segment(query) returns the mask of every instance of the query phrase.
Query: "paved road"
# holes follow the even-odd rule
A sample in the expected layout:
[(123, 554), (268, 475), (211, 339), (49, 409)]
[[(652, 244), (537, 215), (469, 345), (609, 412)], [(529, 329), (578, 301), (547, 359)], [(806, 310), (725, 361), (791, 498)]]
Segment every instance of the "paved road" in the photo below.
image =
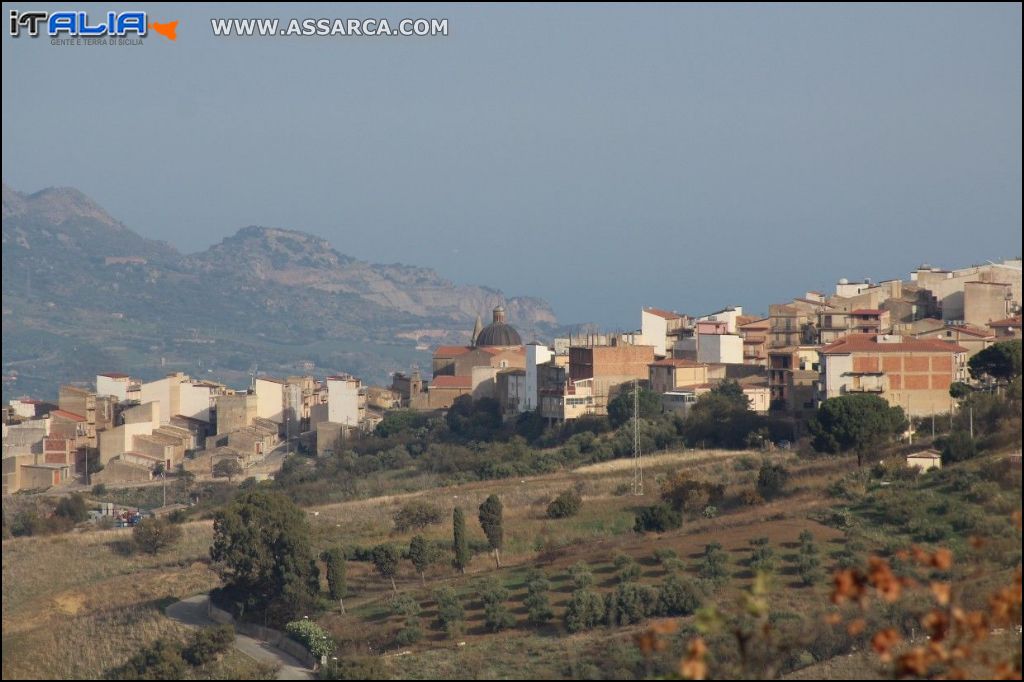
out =
[[(269, 645), (269, 644), (241, 634), (236, 634), (235, 648), (261, 663), (281, 666), (277, 679), (282, 680), (310, 680), (315, 678), (311, 671), (295, 658)], [(208, 617), (208, 595), (197, 595), (168, 606), (165, 613), (174, 620), (190, 626), (205, 627), (217, 624)]]

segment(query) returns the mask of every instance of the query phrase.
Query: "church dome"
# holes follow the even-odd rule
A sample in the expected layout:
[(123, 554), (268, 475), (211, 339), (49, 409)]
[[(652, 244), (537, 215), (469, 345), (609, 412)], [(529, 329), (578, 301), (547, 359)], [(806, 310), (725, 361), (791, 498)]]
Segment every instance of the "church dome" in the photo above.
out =
[(493, 322), (481, 330), (476, 336), (475, 346), (522, 346), (522, 339), (516, 329), (505, 322), (505, 309), (499, 305), (493, 310)]

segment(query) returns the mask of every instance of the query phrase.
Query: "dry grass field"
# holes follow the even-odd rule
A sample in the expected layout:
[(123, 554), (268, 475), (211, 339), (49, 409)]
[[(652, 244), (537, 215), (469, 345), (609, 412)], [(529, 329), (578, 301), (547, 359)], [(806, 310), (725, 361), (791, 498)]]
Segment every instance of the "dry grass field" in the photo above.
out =
[[(640, 584), (658, 586), (669, 572), (654, 556), (656, 550), (672, 549), (682, 563), (683, 576), (693, 578), (704, 546), (720, 542), (729, 558), (727, 584), (705, 594), (708, 603), (734, 603), (755, 578), (747, 564), (753, 538), (767, 537), (779, 564), (770, 582), (772, 610), (788, 614), (816, 614), (828, 605), (827, 582), (804, 586), (793, 563), (801, 532), (812, 532), (828, 572), (850, 536), (814, 520), (837, 501), (825, 491), (829, 484), (857, 467), (852, 457), (800, 461), (792, 453), (776, 452), (770, 457), (791, 471), (786, 494), (765, 504), (728, 507), (713, 518), (689, 518), (678, 531), (638, 535), (632, 531), (637, 508), (658, 502), (659, 480), (680, 468), (702, 479), (725, 483), (728, 497), (755, 484), (762, 453), (726, 451), (689, 451), (651, 455), (645, 462), (645, 496), (629, 494), (633, 464), (625, 459), (542, 476), (477, 482), (307, 508), (315, 550), (337, 545), (367, 548), (383, 542), (406, 548), (414, 531), (396, 533), (392, 517), (403, 504), (413, 500), (426, 500), (443, 510), (444, 520), (419, 532), (443, 545), (451, 540), (451, 509), (463, 508), (471, 541), (482, 543), (485, 538), (477, 522), (477, 508), (490, 493), (499, 495), (504, 505), (505, 542), (500, 571), (489, 553), (478, 553), (462, 576), (443, 561), (428, 569), (424, 586), (408, 560), (402, 560), (396, 580), (399, 591), (411, 595), (423, 608), (417, 620), (424, 634), (418, 643), (400, 647), (393, 642), (405, 619), (391, 612), (391, 583), (379, 577), (369, 562), (348, 561), (347, 614), (333, 606), (317, 618), (341, 644), (339, 654), (384, 654), (378, 661), (384, 675), (406, 678), (601, 677), (632, 674), (625, 662), (638, 660), (632, 637), (644, 625), (597, 629), (577, 634), (567, 633), (561, 617), (573, 590), (568, 568), (580, 561), (588, 564), (594, 575), (593, 590), (606, 595), (617, 587), (614, 557), (627, 554), (640, 564)], [(184, 634), (181, 628), (163, 616), (162, 608), (175, 599), (206, 591), (219, 583), (207, 560), (212, 533), (211, 522), (189, 522), (176, 548), (155, 558), (125, 551), (129, 530), (79, 532), (58, 536), (6, 540), (3, 544), (3, 677), (98, 677), (159, 636)], [(496, 635), (487, 630), (477, 585), (483, 577), (496, 576), (512, 593), (506, 603), (515, 619), (515, 628)], [(551, 582), (550, 601), (556, 617), (546, 625), (529, 624), (524, 604), (526, 572), (539, 567)], [(465, 628), (456, 640), (449, 638), (438, 623), (432, 591), (443, 584), (455, 588), (465, 609)], [(877, 660), (842, 656), (812, 668), (825, 676), (877, 675)], [(581, 492), (583, 503), (577, 516), (556, 520), (546, 518), (547, 503), (569, 487)], [(256, 675), (253, 664), (232, 653), (209, 677)], [(603, 659), (611, 668), (594, 668)]]

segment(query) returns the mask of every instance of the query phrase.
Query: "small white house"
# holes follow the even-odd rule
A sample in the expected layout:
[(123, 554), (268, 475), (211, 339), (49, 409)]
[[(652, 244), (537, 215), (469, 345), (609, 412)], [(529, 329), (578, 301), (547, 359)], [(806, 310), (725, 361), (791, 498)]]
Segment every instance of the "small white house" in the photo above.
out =
[(919, 452), (913, 453), (907, 455), (906, 462), (908, 467), (917, 467), (920, 471), (925, 472), (931, 469), (941, 469), (941, 454), (933, 448)]

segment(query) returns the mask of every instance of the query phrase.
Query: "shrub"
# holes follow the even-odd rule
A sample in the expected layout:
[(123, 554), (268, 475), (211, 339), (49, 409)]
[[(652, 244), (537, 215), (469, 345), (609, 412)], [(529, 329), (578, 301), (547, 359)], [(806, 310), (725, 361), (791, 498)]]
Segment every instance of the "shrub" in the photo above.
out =
[(786, 468), (779, 464), (765, 461), (759, 470), (757, 482), (757, 491), (764, 499), (770, 499), (782, 493), (788, 481), (789, 473)]
[(401, 647), (408, 646), (414, 644), (422, 639), (424, 634), (419, 624), (415, 620), (411, 619), (406, 621), (404, 627), (397, 632), (395, 636), (395, 644)]
[(182, 657), (180, 644), (169, 639), (160, 638), (131, 657), (126, 663), (110, 672), (110, 678), (121, 680), (137, 680), (141, 679), (162, 680), (184, 680), (188, 671), (188, 666)]
[(739, 498), (742, 505), (749, 506), (756, 506), (764, 503), (764, 499), (758, 491), (752, 487), (746, 487), (740, 491)]
[(564, 618), (565, 625), (568, 631), (573, 633), (592, 628), (599, 624), (604, 619), (605, 611), (605, 604), (600, 595), (585, 589), (579, 589), (574, 592), (566, 608)]
[(574, 590), (582, 590), (592, 585), (593, 581), (593, 574), (588, 564), (582, 561), (573, 565), (569, 570), (574, 586)]
[(461, 624), (465, 617), (462, 605), (454, 589), (446, 586), (437, 589), (434, 593), (434, 599), (438, 607), (437, 617), (439, 622), (448, 634), (453, 637), (461, 632)]
[(91, 490), (91, 494), (96, 497), (103, 497), (107, 495), (108, 491), (107, 487), (104, 483), (100, 483), (93, 486)]
[(750, 568), (758, 572), (772, 572), (775, 568), (774, 550), (770, 546), (768, 537), (760, 537), (749, 541), (752, 551), (749, 563)]
[(728, 556), (719, 543), (710, 543), (705, 546), (705, 550), (702, 558), (698, 566), (698, 574), (701, 578), (718, 584), (728, 577)]
[(167, 520), (153, 517), (148, 517), (140, 520), (133, 530), (132, 535), (132, 541), (134, 546), (141, 551), (154, 555), (174, 545), (180, 538), (182, 533), (180, 527), (171, 523)]
[(527, 584), (527, 595), (524, 601), (524, 605), (527, 609), (529, 620), (534, 623), (543, 623), (553, 618), (554, 614), (551, 608), (547, 593), (550, 588), (550, 582), (541, 574), (530, 577)]
[(411, 595), (406, 593), (402, 593), (391, 598), (389, 602), (389, 607), (393, 614), (408, 617), (414, 617), (419, 615), (421, 611), (420, 603)]
[(681, 579), (674, 575), (669, 575), (663, 582), (658, 593), (656, 614), (663, 616), (685, 616), (693, 614), (701, 606), (701, 593), (691, 581)]
[(61, 498), (56, 505), (55, 514), (60, 517), (66, 518), (73, 523), (80, 523), (88, 519), (88, 511), (83, 496), (78, 493), (74, 493), (69, 496)]
[(701, 513), (704, 518), (708, 519), (712, 519), (718, 516), (718, 508), (712, 505), (708, 505), (703, 509)]
[(285, 627), (285, 631), (290, 637), (304, 646), (316, 658), (330, 655), (335, 649), (335, 643), (328, 633), (313, 621), (306, 619), (288, 622)]
[(618, 580), (622, 583), (633, 582), (639, 579), (641, 571), (639, 564), (630, 556), (625, 554), (620, 553), (615, 556), (613, 563), (618, 573)]
[(420, 530), (430, 525), (441, 523), (445, 518), (444, 513), (440, 508), (425, 501), (419, 500), (413, 500), (403, 505), (393, 516), (394, 525), (397, 532), (403, 533), (409, 530)]
[(670, 548), (660, 548), (655, 550), (654, 557), (657, 562), (664, 565), (669, 559), (677, 559), (678, 557), (677, 553)]
[(201, 666), (212, 662), (231, 647), (235, 639), (235, 631), (233, 626), (228, 623), (216, 626), (201, 629), (193, 633), (190, 643), (182, 652), (183, 659), (193, 666)]
[(699, 512), (706, 506), (719, 503), (724, 496), (724, 486), (720, 484), (713, 484), (693, 478), (686, 471), (677, 471), (664, 481), (661, 485), (661, 500), (676, 511), (684, 511)]
[(942, 439), (942, 445), (941, 458), (942, 464), (946, 465), (971, 459), (975, 457), (977, 453), (977, 449), (975, 441), (967, 431), (956, 430), (952, 432), (946, 437)]
[(636, 515), (634, 527), (634, 531), (639, 533), (648, 532), (663, 532), (679, 528), (682, 524), (682, 515), (665, 504), (657, 504), (640, 510)]
[(658, 592), (652, 588), (629, 582), (618, 585), (616, 590), (607, 596), (605, 610), (605, 620), (610, 625), (626, 625), (639, 622), (654, 611), (658, 600)]
[(331, 660), (319, 671), (319, 679), (326, 680), (378, 680), (389, 679), (379, 656), (366, 656), (364, 657), (352, 657), (343, 659)]
[(559, 494), (548, 506), (546, 512), (548, 517), (554, 519), (567, 518), (573, 516), (579, 512), (582, 504), (582, 498), (576, 490), (570, 489)]

